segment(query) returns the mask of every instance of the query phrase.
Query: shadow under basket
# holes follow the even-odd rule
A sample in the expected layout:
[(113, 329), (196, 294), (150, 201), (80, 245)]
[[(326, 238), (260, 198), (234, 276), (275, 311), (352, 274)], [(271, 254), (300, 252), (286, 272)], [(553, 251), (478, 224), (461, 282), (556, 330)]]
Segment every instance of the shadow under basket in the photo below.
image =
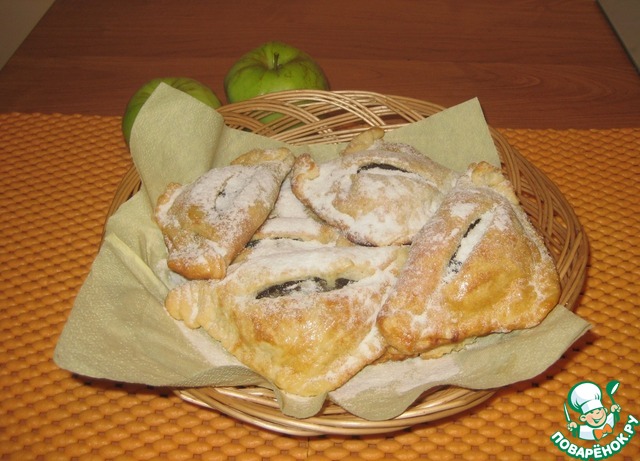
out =
[[(266, 95), (242, 102), (223, 106), (217, 109), (229, 127), (252, 132), (294, 145), (348, 142), (357, 134), (373, 126), (378, 126), (390, 130), (418, 121), (443, 110), (441, 106), (411, 98), (356, 91), (341, 91), (335, 92), (298, 90)], [(215, 410), (247, 423), (283, 434), (298, 436), (311, 436), (328, 434), (347, 435), (360, 435), (392, 432), (459, 413), (480, 404), (494, 394), (495, 390), (472, 390), (448, 386), (433, 389), (425, 393), (402, 414), (390, 420), (370, 421), (355, 416), (338, 406), (328, 401), (318, 415), (302, 420), (282, 414), (272, 390), (258, 387), (213, 387), (175, 390), (176, 394), (186, 401)], [(541, 172), (515, 150), (500, 133), (490, 127), (490, 132), (502, 162), (502, 166), (533, 225), (539, 232), (556, 263), (561, 283), (560, 303), (572, 310), (584, 284), (588, 254), (588, 242), (574, 211), (557, 187)], [(141, 188), (138, 172), (132, 167), (121, 180), (108, 212), (108, 217)], [(281, 115), (265, 124), (262, 120), (273, 113)]]

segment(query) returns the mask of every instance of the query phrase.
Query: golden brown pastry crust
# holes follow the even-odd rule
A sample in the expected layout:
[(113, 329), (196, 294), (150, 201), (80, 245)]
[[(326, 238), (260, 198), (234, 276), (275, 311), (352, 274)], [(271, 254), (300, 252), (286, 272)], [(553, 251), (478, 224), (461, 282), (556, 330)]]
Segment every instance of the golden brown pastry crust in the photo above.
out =
[[(224, 280), (191, 281), (171, 290), (164, 304), (171, 315), (193, 328), (202, 327), (242, 362), (286, 392), (306, 396), (319, 395), (339, 387), (358, 371), (383, 353), (385, 345), (375, 325), (378, 312), (406, 257), (407, 247), (364, 248), (358, 247), (318, 249), (252, 258), (248, 263), (234, 265)], [(274, 295), (275, 286), (279, 286), (283, 293)], [(324, 292), (325, 286), (336, 287)]]
[(455, 344), (463, 340), (496, 332), (504, 332), (532, 327), (541, 322), (558, 301), (560, 291), (558, 277), (554, 263), (539, 236), (520, 207), (514, 203), (515, 196), (507, 181), (497, 169), (486, 164), (471, 166), (467, 174), (459, 179), (456, 185), (447, 195), (440, 208), (415, 239), (411, 249), (409, 259), (379, 316), (378, 326), (396, 355), (410, 356), (420, 354), (442, 345)]
[(384, 142), (382, 138), (383, 131), (378, 128), (363, 133), (352, 141), (338, 158), (318, 165), (308, 153), (297, 158), (291, 176), (292, 188), (295, 195), (322, 219), (341, 230), (350, 240), (357, 244), (379, 246), (410, 243), (413, 237), (426, 222), (438, 206), (444, 194), (451, 186), (456, 175), (453, 171), (434, 162), (406, 144)]
[(170, 269), (190, 279), (224, 278), (228, 266), (251, 238), (270, 213), (276, 200), (281, 184), (293, 165), (294, 157), (288, 149), (254, 150), (239, 157), (227, 167), (212, 169), (190, 184), (183, 186), (175, 183), (169, 184), (165, 193), (159, 197), (155, 210), (156, 221), (163, 233), (168, 251), (168, 265)]
[(170, 184), (157, 203), (156, 216), (169, 251), (168, 267), (191, 280), (171, 290), (164, 303), (169, 314), (192, 328), (202, 328), (243, 363), (286, 392), (303, 396), (319, 395), (340, 387), (367, 364), (416, 356), (431, 358), (458, 350), (487, 334), (536, 326), (556, 304), (561, 290), (554, 263), (521, 207), (511, 185), (498, 169), (486, 163), (474, 164), (462, 175), (438, 165), (408, 145), (385, 142), (383, 129), (373, 128), (352, 139), (339, 158), (319, 165), (307, 154), (295, 159), (287, 149), (251, 151), (235, 160), (230, 166), (213, 170), (189, 185)]

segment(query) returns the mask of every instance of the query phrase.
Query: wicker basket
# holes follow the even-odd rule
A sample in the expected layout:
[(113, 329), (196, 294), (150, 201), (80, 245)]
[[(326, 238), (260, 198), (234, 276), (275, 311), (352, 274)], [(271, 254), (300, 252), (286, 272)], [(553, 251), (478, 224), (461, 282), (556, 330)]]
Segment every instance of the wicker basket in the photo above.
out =
[[(389, 130), (417, 121), (444, 109), (440, 106), (410, 98), (355, 91), (326, 92), (322, 91), (290, 91), (267, 95), (247, 101), (223, 106), (218, 109), (228, 126), (253, 132), (292, 144), (327, 143), (345, 142), (371, 126), (380, 126)], [(186, 401), (216, 410), (246, 422), (287, 435), (308, 436), (327, 434), (358, 435), (391, 432), (458, 413), (477, 405), (490, 397), (495, 392), (463, 389), (454, 387), (442, 387), (428, 391), (400, 416), (387, 421), (368, 421), (350, 414), (329, 401), (317, 416), (306, 419), (296, 419), (282, 414), (271, 390), (255, 387), (234, 387), (214, 388), (210, 387), (175, 391)], [(572, 208), (554, 184), (523, 158), (495, 129), (489, 128), (501, 159), (503, 167), (533, 224), (540, 232), (558, 267), (562, 288), (560, 303), (572, 309), (584, 283), (588, 253), (588, 244), (582, 228)], [(123, 177), (108, 212), (109, 217), (120, 205), (140, 189), (140, 178), (133, 167)], [(283, 116), (266, 124), (260, 120), (274, 112)]]

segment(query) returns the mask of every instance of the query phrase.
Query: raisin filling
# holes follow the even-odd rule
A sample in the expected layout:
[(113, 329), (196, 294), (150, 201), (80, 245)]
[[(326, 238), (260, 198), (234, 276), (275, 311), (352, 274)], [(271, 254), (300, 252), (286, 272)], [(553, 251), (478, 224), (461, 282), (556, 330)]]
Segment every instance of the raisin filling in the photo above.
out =
[(409, 172), (403, 169), (392, 165), (380, 163), (371, 163), (373, 164), (364, 165), (358, 168), (357, 173), (373, 169), (378, 169), (395, 171), (399, 171), (404, 173), (408, 173)]
[(336, 278), (334, 289), (340, 289), (354, 282), (354, 280), (352, 280), (344, 278), (338, 278), (337, 280)]
[(245, 246), (245, 248), (251, 249), (257, 247), (260, 242), (264, 240), (290, 240), (297, 241), (301, 242), (304, 241), (303, 239), (286, 237), (269, 237), (262, 239), (258, 238), (250, 240)]
[(245, 246), (245, 248), (253, 248), (257, 246), (260, 241), (259, 239), (253, 239), (255, 240), (250, 240)]
[(355, 281), (344, 278), (337, 278), (332, 287), (326, 280), (315, 277), (310, 279), (306, 279), (289, 281), (276, 285), (271, 286), (260, 292), (256, 295), (256, 299), (269, 298), (276, 298), (288, 295), (292, 293), (305, 291), (320, 292), (325, 292), (340, 289)]
[[(458, 254), (460, 250), (461, 244), (460, 244), (454, 253), (451, 257), (448, 264), (448, 268), (451, 273), (458, 273), (462, 267), (463, 261), (457, 259)], [(473, 229), (480, 223), (481, 219), (479, 218), (471, 223), (463, 235), (462, 239), (466, 238)]]

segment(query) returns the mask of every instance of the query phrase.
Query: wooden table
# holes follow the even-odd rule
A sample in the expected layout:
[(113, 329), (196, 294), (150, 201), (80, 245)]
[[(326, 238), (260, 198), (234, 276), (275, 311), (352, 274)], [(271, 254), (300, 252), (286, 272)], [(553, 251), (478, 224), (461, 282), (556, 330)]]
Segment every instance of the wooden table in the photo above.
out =
[[(540, 460), (569, 458), (550, 439), (558, 430), (577, 446), (590, 447), (594, 444), (568, 436), (563, 408), (572, 385), (589, 378), (603, 388), (611, 380), (621, 381), (615, 400), (623, 409), (614, 433), (619, 434), (630, 417), (640, 418), (640, 200), (640, 79), (595, 2), (587, 0), (511, 1), (265, 1), (203, 2), (192, 0), (151, 2), (58, 0), (0, 74), (0, 236), (0, 388), (0, 459), (282, 459), (395, 459)], [(129, 97), (145, 80), (162, 75), (188, 75), (208, 84), (224, 99), (222, 82), (227, 69), (242, 53), (271, 38), (289, 42), (313, 55), (328, 74), (333, 90), (363, 90), (422, 99), (449, 106), (478, 96), (488, 120), (517, 150), (556, 183), (575, 210), (589, 237), (590, 253), (586, 284), (574, 310), (594, 327), (541, 376), (498, 390), (492, 398), (467, 412), (391, 434), (364, 436), (292, 437), (263, 430), (217, 412), (186, 403), (169, 390), (89, 379), (59, 369), (52, 360), (54, 347), (99, 248), (105, 216), (112, 196), (132, 161), (120, 133), (120, 117)], [(612, 459), (639, 459), (640, 436), (630, 437)]]
[(0, 111), (121, 115), (130, 96), (143, 82), (158, 76), (191, 76), (209, 85), (224, 100), (223, 79), (228, 69), (239, 56), (267, 40), (282, 40), (309, 52), (327, 72), (333, 90), (368, 90), (387, 94), (409, 96), (448, 106), (478, 96), (492, 126), (528, 128), (600, 128), (637, 126), (640, 116), (640, 83), (638, 75), (596, 3), (588, 0), (538, 1), (424, 1), (352, 1), (344, 2), (256, 1), (212, 2), (163, 0), (152, 2), (117, 0), (87, 3), (81, 0), (58, 0), (0, 74)]

